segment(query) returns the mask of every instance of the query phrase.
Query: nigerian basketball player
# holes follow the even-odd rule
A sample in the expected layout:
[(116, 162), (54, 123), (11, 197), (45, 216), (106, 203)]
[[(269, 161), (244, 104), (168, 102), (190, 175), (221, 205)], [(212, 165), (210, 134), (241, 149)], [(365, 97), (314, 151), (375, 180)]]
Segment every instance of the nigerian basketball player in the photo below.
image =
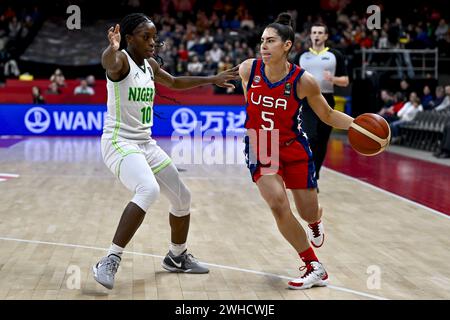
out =
[(124, 186), (133, 192), (134, 196), (124, 210), (108, 252), (93, 268), (95, 280), (107, 288), (112, 289), (123, 251), (141, 224), (148, 210), (161, 193), (170, 200), (169, 219), (171, 230), (171, 240), (168, 253), (162, 263), (162, 267), (171, 272), (200, 273), (208, 273), (208, 269), (187, 252), (186, 242), (189, 228), (191, 195), (188, 189), (180, 179), (178, 171), (167, 154), (163, 151), (151, 137), (151, 128), (153, 124), (153, 104), (155, 96), (155, 82), (174, 89), (187, 89), (208, 84), (234, 88), (228, 81), (238, 79), (238, 68), (229, 69), (217, 75), (208, 77), (175, 77), (163, 70), (155, 58), (155, 48), (160, 44), (157, 39), (157, 31), (153, 22), (143, 14), (129, 14), (117, 25), (108, 30), (109, 45), (102, 54), (102, 65), (106, 69), (108, 98), (107, 103), (108, 111), (101, 140), (102, 154), (105, 164)]

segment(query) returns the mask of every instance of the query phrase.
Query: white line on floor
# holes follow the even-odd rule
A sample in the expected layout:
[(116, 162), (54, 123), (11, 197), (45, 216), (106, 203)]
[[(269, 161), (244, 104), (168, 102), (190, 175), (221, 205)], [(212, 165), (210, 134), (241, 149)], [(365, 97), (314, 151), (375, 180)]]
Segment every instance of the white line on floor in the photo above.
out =
[(0, 176), (4, 177), (8, 177), (15, 178), (20, 177), (18, 176), (20, 175), (16, 174), (0, 173)]
[[(21, 239), (5, 237), (0, 237), (0, 240), (9, 241), (47, 245), (61, 246), (64, 247), (80, 248), (103, 251), (107, 251), (107, 249), (98, 247), (89, 246), (72, 244), (61, 243), (42, 241)], [(208, 263), (202, 261), (202, 263), (208, 266), (224, 269), (232, 270), (254, 274), (272, 277), (285, 280), (291, 280), (292, 277), (285, 276), (246, 269), (234, 267)], [(326, 286), (330, 289), (349, 293), (368, 298), (379, 300), (388, 300), (386, 298), (350, 289), (335, 286), (331, 285)], [(145, 256), (162, 259), (164, 258), (164, 256), (130, 251), (123, 251), (126, 253), (136, 255)]]

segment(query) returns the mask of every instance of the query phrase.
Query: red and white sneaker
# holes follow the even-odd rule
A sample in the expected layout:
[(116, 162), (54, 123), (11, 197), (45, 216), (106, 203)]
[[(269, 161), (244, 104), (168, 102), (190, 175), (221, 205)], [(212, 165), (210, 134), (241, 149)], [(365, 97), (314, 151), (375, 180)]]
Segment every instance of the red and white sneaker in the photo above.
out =
[(308, 228), (307, 231), (308, 237), (312, 245), (316, 248), (318, 248), (322, 246), (324, 242), (325, 235), (324, 234), (324, 227), (323, 223), (320, 219), (319, 221), (313, 224), (308, 224)]
[(328, 285), (328, 275), (323, 266), (320, 262), (313, 261), (305, 266), (301, 267), (300, 271), (306, 270), (306, 272), (299, 278), (294, 279), (288, 282), (289, 288), (299, 290), (308, 289), (316, 286), (320, 287)]

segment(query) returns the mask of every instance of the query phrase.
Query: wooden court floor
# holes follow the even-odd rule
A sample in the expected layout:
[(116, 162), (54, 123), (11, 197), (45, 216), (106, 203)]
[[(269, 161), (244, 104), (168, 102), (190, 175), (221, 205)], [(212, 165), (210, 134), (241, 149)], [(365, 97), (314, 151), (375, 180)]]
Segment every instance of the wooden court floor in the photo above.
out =
[[(450, 299), (450, 219), (329, 170), (324, 170), (320, 182), (320, 201), (325, 209), (324, 218), (326, 237), (325, 245), (316, 252), (330, 274), (330, 286), (302, 291), (288, 290), (287, 279), (298, 276), (300, 264), (297, 255), (279, 233), (269, 210), (259, 195), (244, 165), (177, 165), (184, 170), (181, 176), (192, 192), (191, 226), (188, 242), (190, 251), (200, 260), (210, 265), (211, 272), (206, 275), (170, 274), (160, 267), (161, 260), (167, 251), (169, 239), (168, 202), (162, 196), (148, 213), (141, 227), (128, 247), (116, 277), (115, 288), (110, 291), (97, 284), (92, 276), (91, 267), (106, 253), (123, 209), (132, 195), (115, 179), (101, 161), (99, 138), (31, 138), (0, 150), (0, 173), (20, 175), (0, 182), (0, 299), (298, 299)], [(170, 143), (162, 141), (164, 148), (170, 151)]]

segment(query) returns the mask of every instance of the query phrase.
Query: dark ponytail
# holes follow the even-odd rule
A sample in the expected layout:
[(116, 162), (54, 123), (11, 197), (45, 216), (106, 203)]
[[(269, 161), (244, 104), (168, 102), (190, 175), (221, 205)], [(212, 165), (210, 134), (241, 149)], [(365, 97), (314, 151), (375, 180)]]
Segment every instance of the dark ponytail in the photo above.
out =
[(290, 40), (292, 43), (291, 49), (292, 49), (295, 39), (295, 24), (292, 18), (291, 14), (290, 14), (286, 12), (282, 12), (284, 13), (280, 13), (274, 23), (269, 24), (266, 28), (271, 28), (275, 29), (280, 37), (281, 37), (282, 41), (285, 41)]

